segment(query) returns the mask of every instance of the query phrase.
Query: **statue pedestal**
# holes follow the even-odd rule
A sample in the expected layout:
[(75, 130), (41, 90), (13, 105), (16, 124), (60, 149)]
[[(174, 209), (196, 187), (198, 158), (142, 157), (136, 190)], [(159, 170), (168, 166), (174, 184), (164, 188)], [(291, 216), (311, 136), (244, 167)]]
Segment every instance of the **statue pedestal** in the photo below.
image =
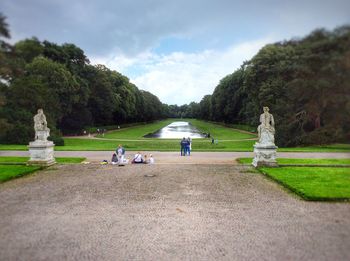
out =
[(277, 149), (278, 147), (273, 144), (264, 144), (256, 143), (254, 146), (254, 158), (252, 164), (255, 167), (267, 166), (270, 167), (277, 167), (278, 165), (276, 159)]
[(55, 161), (54, 154), (54, 143), (51, 141), (45, 141), (37, 140), (33, 142), (30, 142), (28, 148), (29, 148), (30, 158), (28, 162), (27, 161), (27, 165), (46, 166), (50, 166), (56, 163)]

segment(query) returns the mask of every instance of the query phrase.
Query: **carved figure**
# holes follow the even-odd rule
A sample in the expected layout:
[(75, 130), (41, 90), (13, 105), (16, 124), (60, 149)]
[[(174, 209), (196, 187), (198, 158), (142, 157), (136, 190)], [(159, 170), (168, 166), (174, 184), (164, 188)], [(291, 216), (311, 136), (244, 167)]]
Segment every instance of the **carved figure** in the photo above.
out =
[(34, 124), (35, 136), (35, 140), (38, 140), (47, 141), (47, 137), (49, 136), (50, 130), (47, 126), (46, 116), (44, 115), (43, 110), (44, 109), (38, 109), (37, 113), (34, 117)]
[(263, 107), (264, 113), (260, 115), (260, 123), (261, 123), (258, 127), (258, 133), (259, 143), (262, 144), (274, 144), (274, 140), (275, 128), (274, 129), (275, 124), (274, 120), (273, 115), (269, 113), (269, 108), (267, 107)]

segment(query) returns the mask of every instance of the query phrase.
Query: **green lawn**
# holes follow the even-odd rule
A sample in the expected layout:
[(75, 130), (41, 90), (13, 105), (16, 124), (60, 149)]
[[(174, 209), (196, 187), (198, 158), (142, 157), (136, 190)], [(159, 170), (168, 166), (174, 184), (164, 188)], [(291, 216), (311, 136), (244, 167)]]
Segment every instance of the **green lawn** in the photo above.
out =
[[(6, 156), (0, 156), (0, 164), (7, 164), (26, 163), (29, 159), (29, 157), (24, 157)], [(86, 159), (87, 158), (79, 157), (59, 157), (55, 158), (56, 162), (61, 164), (80, 163)]]
[(259, 170), (271, 178), (282, 184), (306, 200), (329, 201), (336, 200), (350, 200), (350, 168), (324, 167), (281, 167), (279, 168), (260, 168)]
[[(29, 157), (24, 157), (4, 156), (0, 156), (0, 183), (4, 182), (11, 179), (20, 177), (26, 175), (40, 169), (42, 168), (38, 166), (26, 166), (25, 164), (29, 159)], [(64, 164), (79, 163), (86, 159), (82, 157), (59, 157), (57, 158), (56, 159), (57, 163)]]
[[(278, 158), (277, 160), (278, 164), (294, 164), (299, 165), (297, 164), (304, 165), (310, 164), (315, 165), (335, 165), (340, 164), (338, 165), (349, 164), (350, 166), (350, 159), (296, 159), (282, 158)], [(240, 158), (236, 160), (239, 161), (237, 162), (244, 164), (251, 164), (253, 159), (254, 158)]]
[(246, 139), (255, 138), (258, 136), (255, 134), (250, 134), (245, 132), (241, 132), (236, 130), (232, 128), (226, 127), (221, 125), (194, 119), (186, 119), (186, 121), (188, 121), (192, 123), (195, 127), (203, 132), (208, 133), (210, 133), (212, 137), (216, 139), (223, 140), (229, 140)]
[(1, 183), (14, 178), (20, 177), (33, 172), (41, 168), (36, 166), (15, 165), (0, 165), (0, 183)]
[[(127, 141), (103, 140), (79, 139), (71, 138), (65, 140), (65, 147), (55, 147), (55, 150), (92, 150), (90, 151), (99, 150), (115, 150), (118, 144), (122, 144), (126, 150), (135, 151), (139, 150), (144, 151), (176, 151), (180, 150), (180, 140), (167, 140), (161, 139), (143, 140)], [(255, 141), (240, 141), (220, 142), (216, 145), (211, 143), (211, 141), (207, 139), (206, 140), (200, 139), (201, 140), (193, 139), (192, 143), (192, 147), (193, 151), (250, 151)]]
[[(211, 143), (211, 139), (193, 139), (193, 151), (253, 151), (253, 146), (256, 140), (246, 140), (256, 138), (256, 134), (252, 134), (209, 122), (192, 119), (168, 119), (152, 123), (139, 125), (108, 132), (101, 140), (93, 139), (65, 138), (65, 146), (56, 146), (54, 150), (61, 151), (79, 151), (108, 150), (114, 150), (119, 144), (123, 144), (127, 150), (136, 151), (179, 151), (179, 139), (157, 139), (145, 138), (142, 136), (156, 131), (174, 121), (189, 121), (202, 132), (210, 132), (211, 136), (219, 141), (217, 145)], [(350, 144), (331, 144), (333, 145), (301, 147), (293, 148), (278, 148), (279, 152), (289, 151), (298, 152), (350, 152)], [(0, 145), (0, 150), (28, 150), (27, 145), (5, 145)], [(101, 135), (97, 137), (102, 137)]]
[[(104, 136), (104, 138), (113, 139), (148, 139), (142, 137), (147, 134), (152, 133), (158, 130), (175, 121), (177, 120), (172, 119), (166, 119), (168, 120), (164, 120), (153, 123), (148, 124), (144, 124), (130, 127), (124, 128), (118, 130), (112, 131), (107, 132)], [(97, 136), (102, 138), (102, 135)]]

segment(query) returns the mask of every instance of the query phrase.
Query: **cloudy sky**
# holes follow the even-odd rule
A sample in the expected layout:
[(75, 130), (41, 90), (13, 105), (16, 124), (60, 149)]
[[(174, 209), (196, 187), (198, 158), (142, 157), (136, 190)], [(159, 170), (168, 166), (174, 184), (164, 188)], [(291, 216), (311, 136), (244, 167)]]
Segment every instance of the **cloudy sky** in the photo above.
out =
[(232, 72), (241, 65), (243, 61), (250, 59), (265, 44), (297, 37), (302, 37), (317, 28), (323, 27), (329, 29), (346, 24), (350, 24), (350, 0), (247, 0), (243, 1), (231, 0), (27, 0), (0, 0), (0, 12), (4, 14), (10, 27), (13, 42), (34, 36), (40, 39), (58, 43), (73, 43), (83, 49), (93, 64), (101, 63), (124, 74), (141, 89), (147, 90), (158, 96), (163, 103), (183, 105), (192, 101), (199, 102), (204, 95), (211, 94), (221, 78)]

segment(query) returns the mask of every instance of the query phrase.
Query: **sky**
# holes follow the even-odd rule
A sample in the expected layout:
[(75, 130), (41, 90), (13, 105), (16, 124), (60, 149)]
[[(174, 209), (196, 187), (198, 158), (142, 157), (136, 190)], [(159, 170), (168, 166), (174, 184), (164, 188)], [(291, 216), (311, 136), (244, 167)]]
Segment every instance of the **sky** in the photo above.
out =
[(149, 91), (158, 96), (163, 103), (180, 105), (200, 101), (204, 95), (211, 94), (222, 78), (238, 69), (243, 62), (250, 59), (266, 44), (296, 38), (301, 38), (317, 28), (333, 29), (338, 26), (350, 24), (350, 0), (295, 0), (291, 1), (279, 0), (247, 0), (243, 1), (231, 0), (26, 0), (0, 0), (0, 12), (7, 17), (12, 43), (35, 36), (41, 40), (47, 40), (58, 44), (72, 43), (83, 49), (92, 64), (102, 64), (127, 76), (138, 88)]

